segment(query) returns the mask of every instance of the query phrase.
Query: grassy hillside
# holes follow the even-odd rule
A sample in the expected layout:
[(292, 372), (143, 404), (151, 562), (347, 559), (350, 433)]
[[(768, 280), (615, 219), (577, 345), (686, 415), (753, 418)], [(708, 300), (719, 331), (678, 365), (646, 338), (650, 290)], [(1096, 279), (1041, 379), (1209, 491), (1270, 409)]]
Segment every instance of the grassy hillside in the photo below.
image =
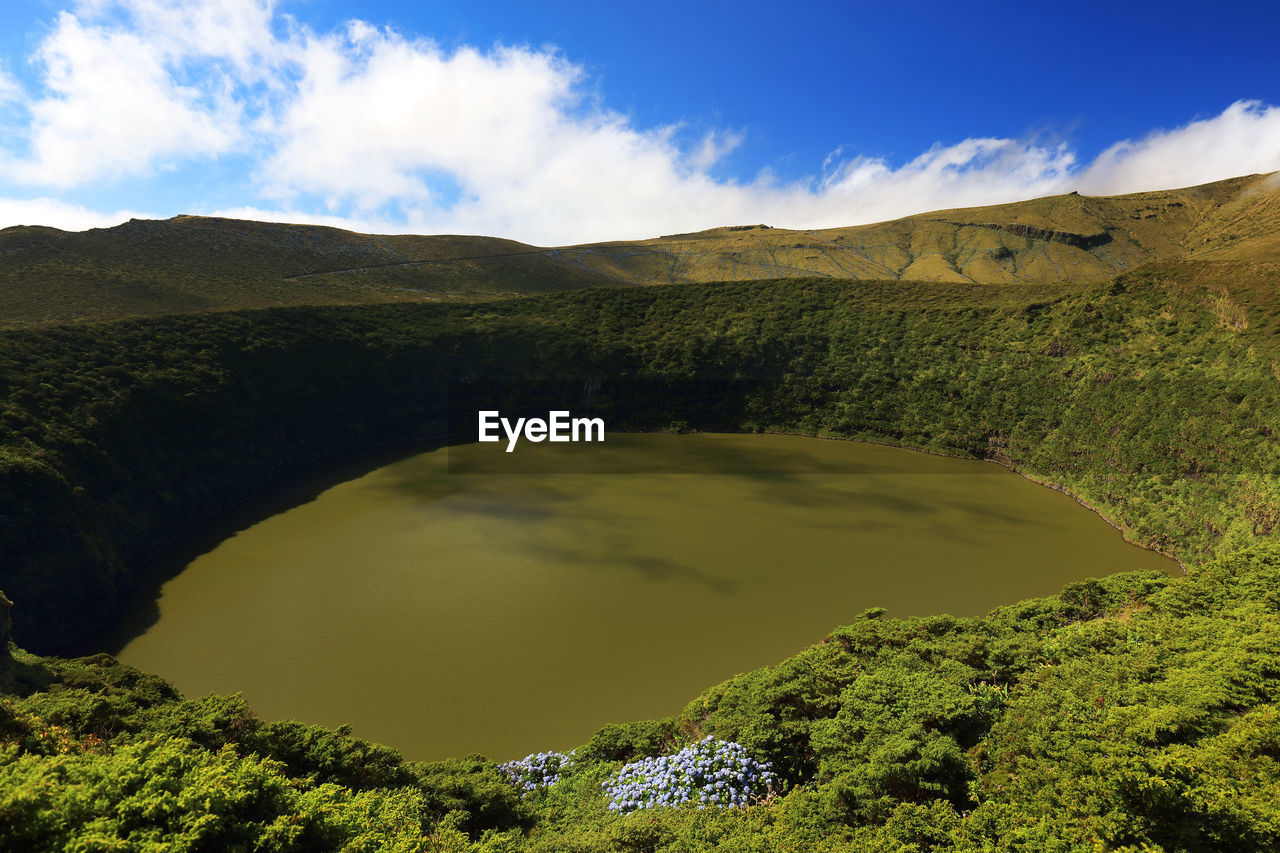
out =
[(14, 327), (117, 319), (125, 317), (278, 306), (463, 301), (607, 284), (608, 280), (554, 261), (525, 244), (493, 238), (444, 236), (430, 237), (363, 235), (331, 228), (180, 216), (164, 221), (134, 220), (114, 228), (75, 232), (23, 226), (0, 230), (0, 325)]
[(1227, 202), (1208, 212), (1199, 224), (1183, 237), (1183, 244), (1193, 258), (1243, 260), (1280, 257), (1280, 172), (1250, 183)]
[(1243, 233), (1280, 233), (1275, 180), (1254, 175), (1187, 189), (1105, 197), (1072, 194), (988, 207), (940, 211), (874, 225), (803, 231), (757, 226), (743, 226), (649, 240), (563, 249), (555, 255), (589, 269), (647, 284), (807, 276), (981, 283), (985, 284), (1099, 282), (1153, 260), (1178, 258), (1193, 249), (1203, 253), (1234, 245), (1233, 260), (1254, 257), (1268, 246), (1241, 242)]
[(1097, 283), (1150, 262), (1189, 257), (1238, 261), (1276, 258), (1280, 228), (1280, 185), (1274, 177), (1252, 176), (1186, 189), (1104, 198), (1067, 195), (989, 207), (936, 212), (880, 224), (809, 232), (747, 225), (645, 240), (543, 249), (497, 238), (446, 236), (374, 236), (327, 228), (181, 216), (165, 221), (133, 221), (114, 228), (72, 233), (32, 226), (0, 230), (0, 326), (15, 327), (163, 314), (278, 306), (470, 301), (586, 287), (815, 277), (993, 284)]
[[(947, 233), (943, 214), (871, 228), (899, 228), (902, 241), (949, 233), (1054, 244), (1108, 263), (1122, 259), (1117, 210), (1135, 217), (1126, 251), (1151, 251), (1140, 266), (1104, 281), (1023, 281), (1015, 286), (809, 277), (652, 287), (601, 287), (482, 302), (273, 307), (19, 328), (0, 331), (0, 590), (0, 764), (0, 849), (585, 851), (1272, 851), (1280, 848), (1280, 303), (1265, 184), (1245, 181), (1152, 197), (1100, 201), (1066, 197), (991, 209)], [(1128, 573), (1072, 585), (1055, 597), (1018, 603), (979, 618), (887, 619), (878, 609), (859, 613), (793, 658), (712, 687), (665, 719), (609, 725), (576, 751), (555, 779), (527, 769), (520, 789), (483, 756), (416, 764), (343, 730), (258, 720), (238, 697), (182, 697), (163, 681), (101, 656), (74, 660), (34, 656), (110, 618), (147, 556), (197, 521), (261, 490), (278, 471), (354, 449), (459, 433), (480, 407), (544, 412), (550, 404), (602, 415), (612, 428), (785, 431), (873, 440), (998, 461), (1081, 498), (1136, 541), (1178, 556), (1189, 574)], [(626, 763), (675, 755), (704, 739), (736, 743), (778, 775), (732, 807), (636, 807), (659, 783), (608, 793)], [(432, 238), (367, 238), (319, 229), (293, 247), (302, 259), (371, 265), (378, 252), (426, 253)], [(195, 250), (209, 223), (163, 222), (169, 239)], [(225, 223), (231, 246), (260, 239), (255, 223)], [(84, 252), (100, 272), (115, 263), (106, 248)], [(272, 231), (262, 262), (296, 234)], [(673, 241), (685, 243), (724, 248), (715, 232)], [(179, 289), (156, 267), (160, 304)], [(726, 240), (775, 238), (756, 229), (724, 232)], [(238, 280), (229, 253), (226, 295)]]
[(1222, 548), (1269, 535), (1280, 515), (1280, 450), (1272, 435), (1280, 416), (1276, 314), (1270, 267), (1221, 261), (1137, 272), (1095, 288), (1054, 288), (798, 280), (657, 288), (598, 289), (481, 305), (304, 308), (197, 315), (9, 332), (0, 335), (0, 383), (8, 397), (0, 411), (0, 497), (10, 509), (0, 530), (0, 585), (15, 601), (18, 639), (40, 648), (98, 625), (109, 616), (140, 561), (195, 521), (259, 491), (276, 471), (358, 447), (447, 435), (479, 408), (540, 410), (579, 400), (584, 384), (599, 388), (590, 405), (615, 428), (769, 430), (865, 438), (1002, 461), (1079, 495), (1140, 542), (1194, 563)]
[[(1057, 597), (1020, 603), (978, 619), (887, 619), (870, 610), (791, 659), (715, 686), (666, 719), (608, 726), (578, 749), (557, 783), (522, 793), (481, 756), (416, 764), (340, 730), (257, 720), (239, 697), (180, 698), (165, 682), (101, 657), (71, 661), (14, 654), (0, 707), (0, 845), (9, 850), (121, 849), (314, 850), (584, 853), (670, 853), (716, 849), (743, 853), (893, 851), (1274, 851), (1280, 844), (1280, 597), (1280, 551), (1264, 548), (1212, 561), (1185, 579), (1139, 572), (1071, 586)], [(663, 807), (616, 814), (602, 789), (628, 760), (665, 755), (705, 737), (736, 742), (777, 769), (782, 781), (741, 808)]]

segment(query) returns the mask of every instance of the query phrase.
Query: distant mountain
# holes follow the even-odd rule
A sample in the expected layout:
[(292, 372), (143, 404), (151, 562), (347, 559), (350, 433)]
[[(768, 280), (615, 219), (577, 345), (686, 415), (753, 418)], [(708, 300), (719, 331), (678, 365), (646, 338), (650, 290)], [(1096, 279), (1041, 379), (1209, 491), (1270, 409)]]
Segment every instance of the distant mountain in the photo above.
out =
[(322, 227), (182, 216), (167, 220), (134, 220), (113, 228), (74, 232), (27, 225), (0, 230), (0, 325), (13, 326), (115, 319), (131, 316), (288, 305), (421, 301), (464, 301), (588, 287), (811, 277), (993, 284), (1096, 283), (1149, 263), (1179, 259), (1241, 262), (1280, 260), (1280, 175), (1242, 177), (1191, 188), (1108, 197), (1068, 194), (996, 206), (940, 211), (872, 225), (800, 231), (757, 225), (728, 227), (645, 240), (544, 248), (497, 238), (457, 236), (375, 236)]
[(561, 250), (555, 254), (587, 269), (596, 270), (643, 284), (806, 276), (1009, 284), (1089, 283), (1103, 281), (1148, 262), (1191, 255), (1236, 260), (1280, 257), (1280, 176), (1276, 175), (1238, 178), (1192, 188), (1109, 197), (1089, 197), (1074, 193), (994, 206), (940, 211), (865, 226), (801, 231), (744, 225), (633, 243), (602, 244)]
[(0, 230), (0, 324), (9, 326), (112, 319), (133, 316), (275, 306), (470, 300), (600, 285), (602, 277), (556, 261), (537, 248), (508, 240), (478, 237), (373, 236), (324, 227), (180, 216), (167, 220), (133, 220), (112, 228), (70, 233), (46, 227), (21, 226)]

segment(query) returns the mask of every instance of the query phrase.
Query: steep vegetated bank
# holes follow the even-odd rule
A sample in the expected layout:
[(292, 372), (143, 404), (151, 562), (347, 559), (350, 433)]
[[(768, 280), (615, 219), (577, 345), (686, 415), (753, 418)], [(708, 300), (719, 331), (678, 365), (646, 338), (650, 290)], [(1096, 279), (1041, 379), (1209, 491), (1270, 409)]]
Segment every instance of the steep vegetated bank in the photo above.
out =
[(276, 472), (323, 457), (375, 444), (435, 437), (471, 428), (477, 406), (533, 411), (564, 405), (603, 415), (612, 428), (780, 430), (872, 439), (1003, 461), (1075, 493), (1141, 542), (1194, 563), (1225, 542), (1235, 546), (1269, 534), (1280, 519), (1279, 455), (1270, 431), (1280, 422), (1270, 336), (1252, 332), (1245, 308), (1212, 290), (1179, 292), (1136, 274), (1100, 288), (1076, 291), (810, 281), (589, 291), (479, 306), (308, 308), (167, 318), (6, 333), (0, 339), (0, 377), (7, 394), (0, 420), (3, 425), (3, 588), (14, 601), (18, 642), (45, 649), (107, 620), (138, 563), (194, 522), (259, 491)]
[[(1279, 371), (1267, 269), (1218, 266), (1218, 279), (1164, 267), (1086, 289), (798, 281), (579, 292), (482, 305), (286, 309), (5, 333), (0, 340), (0, 379), (3, 383), (0, 553), (18, 641), (44, 648), (106, 618), (142, 558), (195, 521), (260, 489), (277, 470), (361, 446), (435, 436), (463, 427), (480, 403), (512, 410), (585, 406), (617, 428), (699, 428), (790, 431), (878, 440), (1004, 461), (1078, 495), (1141, 542), (1174, 553), (1192, 568), (1190, 578), (1122, 574), (975, 619), (885, 620), (872, 611), (791, 660), (714, 687), (671, 719), (609, 727), (584, 747), (556, 786), (520, 800), (493, 767), (477, 759), (417, 766), (341, 732), (257, 720), (235, 699), (182, 700), (160, 681), (101, 658), (70, 662), (18, 654), (6, 673), (13, 696), (0, 703), (3, 764), (0, 841), (37, 850), (90, 839), (180, 837), (212, 847), (403, 849), (674, 850), (722, 845), (741, 850), (804, 849), (1269, 849), (1280, 841), (1280, 728), (1274, 707), (1280, 682), (1280, 554), (1269, 544), (1280, 516)], [(601, 786), (626, 759), (670, 753), (705, 735), (737, 742), (778, 769), (785, 783), (769, 801), (744, 810), (607, 812)]]
[[(164, 681), (100, 657), (70, 661), (17, 654), (7, 665), (0, 714), (0, 845), (13, 850), (112, 849), (374, 850), (487, 851), (665, 851), (1063, 850), (1271, 851), (1280, 843), (1280, 596), (1280, 548), (1262, 546), (1205, 563), (1184, 579), (1137, 572), (1074, 585), (1057, 597), (1020, 603), (978, 619), (885, 619), (871, 610), (795, 657), (713, 687), (670, 719), (608, 726), (577, 750), (553, 786), (537, 786), (522, 797), (495, 765), (476, 756), (434, 763), (405, 763), (393, 750), (359, 741), (347, 731), (257, 720), (238, 697), (180, 698)], [(705, 736), (740, 743), (751, 757), (772, 762), (782, 782), (741, 809), (654, 808), (618, 815), (604, 790), (626, 761), (668, 755)]]

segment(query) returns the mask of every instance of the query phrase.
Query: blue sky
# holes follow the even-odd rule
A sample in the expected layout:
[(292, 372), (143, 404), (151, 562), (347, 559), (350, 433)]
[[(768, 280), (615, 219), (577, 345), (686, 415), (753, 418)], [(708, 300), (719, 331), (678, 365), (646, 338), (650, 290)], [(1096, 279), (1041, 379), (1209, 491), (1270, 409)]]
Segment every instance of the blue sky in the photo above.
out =
[(749, 221), (801, 228), (848, 225), (945, 207), (998, 202), (1073, 190), (1097, 194), (1155, 189), (1280, 169), (1280, 65), (1273, 58), (1280, 13), (1272, 4), (907, 3), (592, 2), (344, 2), (340, 0), (7, 0), (0, 16), (0, 226), (34, 222), (72, 228), (106, 225), (128, 217), (197, 213), (330, 223), (364, 230), (487, 233), (546, 244), (638, 237)]

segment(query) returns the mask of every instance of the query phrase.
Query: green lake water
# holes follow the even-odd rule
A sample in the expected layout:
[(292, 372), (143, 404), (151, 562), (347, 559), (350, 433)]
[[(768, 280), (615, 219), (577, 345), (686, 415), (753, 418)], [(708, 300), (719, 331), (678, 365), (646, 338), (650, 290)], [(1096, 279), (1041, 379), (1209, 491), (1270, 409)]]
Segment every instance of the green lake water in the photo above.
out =
[(1118, 532), (1064, 494), (1039, 486), (994, 465), (859, 443), (764, 435), (609, 435), (605, 445), (521, 445), (510, 455), (496, 444), (454, 446), (419, 453), (330, 487), (289, 509), (249, 525), (195, 557), (148, 602), (154, 624), (119, 650), (120, 660), (168, 678), (187, 695), (241, 692), (260, 717), (352, 726), (358, 735), (397, 747), (410, 759), (433, 759), (479, 752), (498, 760), (580, 745), (603, 724), (671, 715), (704, 689), (736, 673), (778, 662), (874, 606), (894, 615), (975, 614), (1028, 597), (1052, 594), (1075, 580), (1132, 569), (1179, 570), (1174, 562), (1125, 543)]

